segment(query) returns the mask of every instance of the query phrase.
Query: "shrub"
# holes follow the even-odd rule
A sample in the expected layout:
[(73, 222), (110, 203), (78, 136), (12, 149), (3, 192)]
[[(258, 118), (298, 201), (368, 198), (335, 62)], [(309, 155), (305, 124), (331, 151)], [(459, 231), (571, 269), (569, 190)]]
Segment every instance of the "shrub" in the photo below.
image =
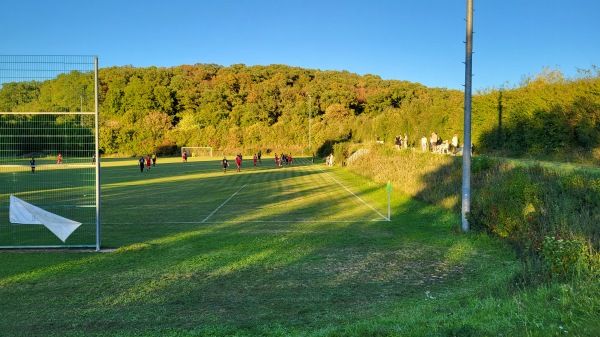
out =
[(338, 162), (341, 163), (346, 161), (346, 160), (350, 155), (349, 150), (350, 146), (350, 142), (344, 141), (346, 142), (340, 142), (333, 145), (333, 152), (335, 157), (339, 158)]
[(563, 239), (551, 236), (546, 236), (541, 247), (541, 256), (546, 263), (552, 278), (553, 277), (557, 277), (564, 278), (575, 273), (581, 267), (585, 260), (584, 255), (584, 246), (579, 240), (573, 239)]

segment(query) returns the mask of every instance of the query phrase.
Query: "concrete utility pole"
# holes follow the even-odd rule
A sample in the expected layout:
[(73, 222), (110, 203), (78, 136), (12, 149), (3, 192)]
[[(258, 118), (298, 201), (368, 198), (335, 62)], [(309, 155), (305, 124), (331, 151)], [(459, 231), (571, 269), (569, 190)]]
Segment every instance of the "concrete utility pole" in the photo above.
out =
[(462, 190), (462, 230), (465, 232), (469, 231), (469, 224), (465, 215), (470, 212), (471, 194), (471, 150), (472, 146), (471, 133), (472, 83), (472, 57), (473, 35), (473, 0), (467, 0), (466, 35), (466, 49), (465, 72), (464, 118), (463, 155)]
[(308, 145), (309, 153), (312, 154), (311, 143), (311, 131), (312, 113), (312, 99), (311, 95), (308, 95), (309, 101), (309, 114), (308, 133)]

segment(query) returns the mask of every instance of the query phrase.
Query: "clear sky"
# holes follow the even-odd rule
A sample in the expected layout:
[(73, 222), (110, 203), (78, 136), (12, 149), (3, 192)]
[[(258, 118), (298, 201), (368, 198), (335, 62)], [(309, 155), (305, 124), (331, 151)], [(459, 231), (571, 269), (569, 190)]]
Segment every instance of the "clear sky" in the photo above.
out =
[[(227, 66), (234, 64), (257, 65), (281, 64), (319, 70), (344, 70), (362, 75), (374, 74), (386, 79), (408, 80), (428, 86), (462, 90), (465, 78), (466, 0), (162, 0), (105, 0), (101, 1), (49, 0), (6, 0), (0, 2), (2, 17), (0, 55), (98, 55), (100, 67), (131, 65), (137, 67), (170, 67), (184, 64), (211, 63)], [(578, 70), (600, 65), (600, 0), (474, 0), (474, 26), (473, 85), (475, 90), (496, 87), (518, 85), (522, 78), (539, 73), (546, 67), (559, 70), (569, 77), (575, 76)]]

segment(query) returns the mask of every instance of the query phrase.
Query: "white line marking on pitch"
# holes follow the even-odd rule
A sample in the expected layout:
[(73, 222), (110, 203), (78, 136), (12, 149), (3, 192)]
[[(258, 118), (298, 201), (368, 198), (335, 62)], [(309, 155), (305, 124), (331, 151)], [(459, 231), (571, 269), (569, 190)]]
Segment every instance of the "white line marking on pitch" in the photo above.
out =
[[(276, 223), (274, 224), (283, 223), (291, 223), (289, 224), (301, 223), (358, 223), (366, 221), (376, 222), (383, 221), (387, 221), (387, 217), (383, 219), (360, 220), (231, 220), (209, 221), (205, 220), (201, 221), (184, 221), (164, 222), (164, 224), (173, 225), (179, 224), (183, 225), (196, 224), (220, 224), (237, 223), (241, 224), (250, 223)], [(104, 225), (139, 225), (139, 223), (128, 222), (124, 223), (123, 222), (115, 223), (111, 222), (101, 223)]]
[(202, 221), (201, 223), (204, 223), (214, 214), (230, 200), (240, 191), (248, 185), (246, 184), (243, 186), (234, 193), (224, 202), (211, 213), (203, 220)]
[(332, 176), (332, 175), (325, 171), (321, 168), (318, 168), (327, 175), (341, 186), (350, 193), (358, 199), (363, 203), (374, 211), (380, 216), (387, 221), (389, 221), (389, 219), (374, 208), (357, 195), (353, 192), (351, 191), (344, 185), (339, 181)]
[(185, 222), (187, 221), (171, 222), (165, 222), (165, 224), (214, 224), (237, 223), (241, 224), (250, 223), (273, 223), (277, 224), (282, 223), (288, 223), (292, 224), (301, 223), (354, 223), (368, 221), (387, 221), (387, 219), (373, 219), (371, 220), (230, 220), (208, 221), (200, 221), (202, 222), (195, 221)]

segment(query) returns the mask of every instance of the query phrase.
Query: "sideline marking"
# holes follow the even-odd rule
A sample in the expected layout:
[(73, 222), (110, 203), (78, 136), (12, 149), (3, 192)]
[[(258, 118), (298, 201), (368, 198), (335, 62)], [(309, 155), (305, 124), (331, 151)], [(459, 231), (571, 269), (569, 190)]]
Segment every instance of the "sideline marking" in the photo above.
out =
[[(208, 221), (206, 219), (202, 221), (173, 221), (158, 223), (154, 223), (157, 224), (180, 225), (199, 224), (213, 224), (236, 223), (242, 224), (249, 223), (266, 223), (264, 224), (272, 223), (277, 224), (282, 223), (289, 223), (291, 224), (298, 223), (354, 223), (368, 221), (375, 222), (388, 221), (386, 217), (382, 219), (360, 220), (230, 220)], [(109, 223), (102, 223), (105, 225), (139, 225), (140, 223), (129, 222)]]
[(175, 224), (213, 224), (236, 223), (242, 224), (251, 223), (262, 223), (267, 224), (271, 223), (278, 224), (291, 223), (289, 224), (302, 223), (354, 223), (368, 221), (376, 222), (381, 221), (387, 221), (387, 217), (386, 219), (359, 220), (242, 220), (237, 220), (203, 221), (190, 221), (168, 222), (164, 222), (164, 224), (174, 225)]
[[(336, 182), (351, 194), (358, 199), (363, 203), (370, 208), (380, 216), (386, 221), (389, 221), (389, 219), (374, 208), (357, 195), (353, 192), (351, 191), (344, 185), (339, 181), (332, 176), (329, 172), (327, 172), (321, 168), (319, 168), (322, 172), (329, 176), (330, 178)], [(377, 221), (375, 219), (371, 221)]]
[(203, 220), (202, 219), (201, 223), (204, 223), (214, 214), (222, 207), (231, 199), (240, 191), (248, 185), (246, 184), (243, 186), (234, 193), (225, 201), (211, 213)]

